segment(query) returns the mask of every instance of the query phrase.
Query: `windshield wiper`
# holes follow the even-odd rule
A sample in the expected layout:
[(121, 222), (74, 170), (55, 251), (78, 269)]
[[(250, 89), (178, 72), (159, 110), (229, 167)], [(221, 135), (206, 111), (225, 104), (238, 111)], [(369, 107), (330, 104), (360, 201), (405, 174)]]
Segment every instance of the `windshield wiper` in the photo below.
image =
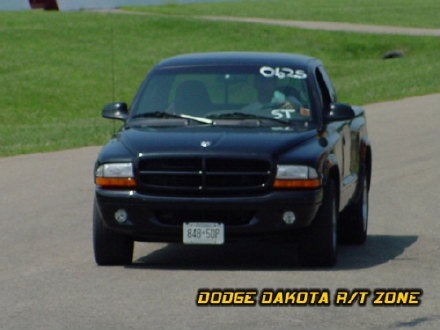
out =
[(207, 118), (194, 116), (183, 114), (170, 113), (161, 111), (155, 111), (157, 112), (153, 112), (141, 113), (133, 116), (132, 119), (141, 118), (177, 118), (194, 120), (194, 121), (207, 124), (212, 124), (213, 120)]
[(252, 114), (240, 112), (229, 112), (231, 113), (226, 113), (214, 114), (207, 117), (207, 118), (218, 119), (250, 119), (265, 120), (276, 121), (274, 122), (280, 123), (284, 125), (289, 125), (292, 123), (291, 122), (280, 119)]

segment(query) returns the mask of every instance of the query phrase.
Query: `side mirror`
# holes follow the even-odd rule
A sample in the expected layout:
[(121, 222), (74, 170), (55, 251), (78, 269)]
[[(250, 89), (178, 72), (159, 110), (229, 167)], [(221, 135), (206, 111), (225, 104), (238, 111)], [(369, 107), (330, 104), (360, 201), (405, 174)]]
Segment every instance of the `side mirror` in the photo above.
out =
[(108, 104), (103, 108), (102, 112), (102, 116), (105, 118), (122, 120), (125, 121), (128, 117), (128, 107), (126, 103), (122, 102), (116, 102)]
[(355, 117), (355, 113), (351, 106), (347, 104), (341, 103), (332, 103), (330, 107), (330, 111), (328, 115), (327, 113), (326, 120), (327, 122), (338, 121), (350, 120), (354, 118)]

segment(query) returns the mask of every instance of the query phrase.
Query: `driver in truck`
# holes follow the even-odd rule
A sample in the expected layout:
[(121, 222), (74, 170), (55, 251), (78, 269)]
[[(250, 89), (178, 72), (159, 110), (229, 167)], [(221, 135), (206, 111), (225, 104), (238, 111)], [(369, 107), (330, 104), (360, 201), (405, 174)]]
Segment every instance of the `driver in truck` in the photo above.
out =
[(243, 107), (242, 111), (248, 113), (259, 113), (262, 111), (272, 110), (272, 115), (276, 117), (278, 113), (276, 110), (281, 109), (288, 109), (290, 113), (298, 112), (299, 115), (304, 116), (310, 116), (310, 110), (303, 107), (301, 103), (295, 95), (295, 91), (293, 87), (284, 87), (281, 92), (278, 86), (278, 79), (275, 77), (265, 77), (261, 75), (255, 76), (254, 85), (257, 95), (257, 100)]

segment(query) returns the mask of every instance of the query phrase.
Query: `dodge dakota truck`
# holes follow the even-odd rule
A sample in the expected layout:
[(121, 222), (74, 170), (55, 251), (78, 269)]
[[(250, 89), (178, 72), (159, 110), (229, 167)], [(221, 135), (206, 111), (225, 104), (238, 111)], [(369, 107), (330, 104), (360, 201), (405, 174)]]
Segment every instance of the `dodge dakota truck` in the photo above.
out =
[(132, 262), (134, 242), (171, 242), (184, 244), (217, 245), (249, 240), (270, 239), (275, 243), (284, 240), (295, 242), (292, 253), (301, 265), (316, 267), (333, 266), (337, 260), (338, 243), (361, 244), (367, 239), (369, 193), (372, 164), (372, 153), (367, 131), (365, 114), (362, 108), (338, 102), (335, 89), (321, 61), (311, 57), (293, 54), (253, 52), (220, 52), (182, 55), (163, 60), (150, 71), (130, 105), (123, 102), (113, 102), (104, 107), (102, 117), (123, 120), (123, 125), (99, 154), (95, 165), (94, 178), (96, 187), (93, 214), (93, 239), (95, 259), (98, 265), (124, 265)]

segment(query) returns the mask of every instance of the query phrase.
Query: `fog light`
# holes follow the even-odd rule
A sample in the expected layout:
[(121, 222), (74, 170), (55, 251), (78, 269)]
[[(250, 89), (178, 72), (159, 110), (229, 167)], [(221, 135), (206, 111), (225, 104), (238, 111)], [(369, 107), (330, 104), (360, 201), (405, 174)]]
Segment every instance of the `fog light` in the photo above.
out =
[(115, 212), (114, 217), (117, 222), (121, 224), (127, 221), (128, 216), (126, 211), (124, 209), (120, 209)]
[(294, 223), (294, 222), (296, 219), (295, 213), (292, 211), (285, 211), (282, 217), (284, 222), (289, 225)]

